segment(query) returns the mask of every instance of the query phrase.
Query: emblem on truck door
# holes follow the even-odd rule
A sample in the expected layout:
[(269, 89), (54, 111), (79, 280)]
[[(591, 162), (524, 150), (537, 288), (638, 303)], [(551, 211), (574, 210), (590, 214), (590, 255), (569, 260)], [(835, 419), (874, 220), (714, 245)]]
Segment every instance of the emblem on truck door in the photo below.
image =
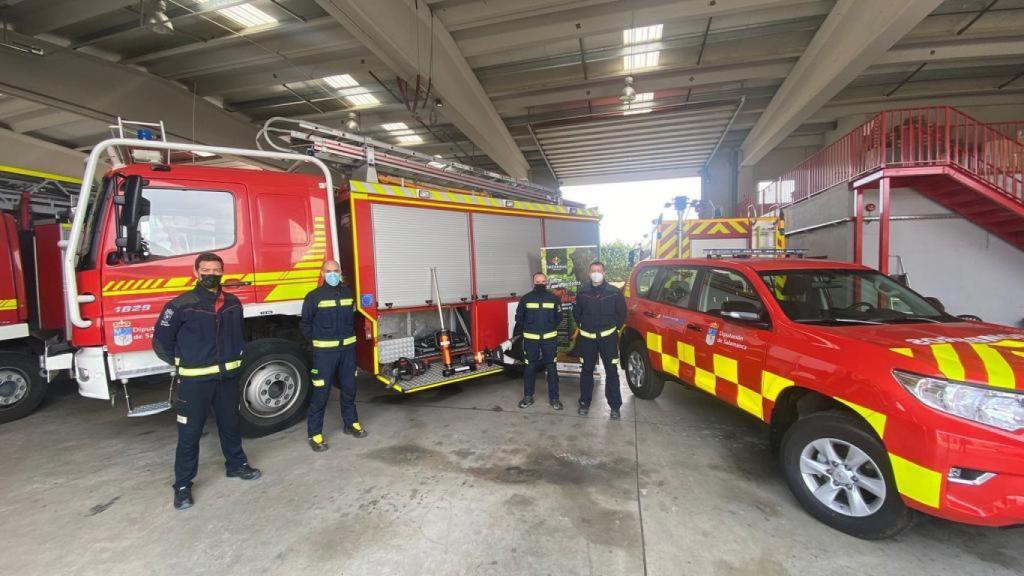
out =
[(112, 329), (115, 346), (128, 346), (133, 342), (132, 328), (131, 323), (126, 321), (113, 322)]
[(705, 338), (705, 342), (709, 347), (715, 343), (718, 333), (719, 329), (719, 324), (716, 322), (711, 324), (708, 330), (707, 334)]

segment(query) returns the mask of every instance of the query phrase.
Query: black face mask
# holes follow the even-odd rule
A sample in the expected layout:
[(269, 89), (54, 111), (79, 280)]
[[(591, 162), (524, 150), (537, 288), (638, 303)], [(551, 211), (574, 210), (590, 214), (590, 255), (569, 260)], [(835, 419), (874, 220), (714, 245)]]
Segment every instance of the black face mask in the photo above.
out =
[(222, 276), (218, 274), (201, 274), (196, 284), (208, 290), (216, 290), (221, 286)]
[(535, 284), (534, 286), (534, 290), (537, 291), (544, 291), (548, 288), (546, 284)]

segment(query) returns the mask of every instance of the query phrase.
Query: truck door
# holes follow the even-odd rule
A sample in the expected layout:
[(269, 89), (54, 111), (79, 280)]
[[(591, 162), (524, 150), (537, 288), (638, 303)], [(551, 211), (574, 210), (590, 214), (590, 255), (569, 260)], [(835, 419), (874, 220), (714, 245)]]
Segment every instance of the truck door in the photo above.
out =
[(698, 267), (678, 265), (661, 266), (661, 272), (652, 287), (649, 299), (644, 302), (640, 311), (650, 329), (645, 336), (652, 366), (661, 370), (686, 382), (693, 382), (694, 372), (694, 350), (688, 339), (686, 326), (697, 321), (693, 306), (693, 293), (699, 271)]
[(723, 268), (708, 268), (700, 275), (698, 291), (695, 295), (695, 321), (687, 324), (687, 340), (696, 350), (696, 364), (693, 382), (697, 387), (764, 420), (763, 399), (761, 393), (761, 374), (771, 334), (770, 325), (735, 321), (721, 316), (722, 304), (728, 301), (746, 301), (765, 309), (751, 281), (738, 270)]
[(224, 260), (225, 271), (223, 289), (238, 296), (244, 306), (253, 302), (251, 276), (253, 265), (245, 187), (237, 184), (211, 182), (162, 184), (154, 180), (142, 193), (146, 201), (139, 231), (148, 254), (120, 263), (114, 257), (112, 215), (108, 225), (109, 235), (103, 268), (103, 298), (104, 336), (110, 354), (150, 351), (154, 325), (164, 304), (176, 296), (195, 287), (194, 260), (200, 252), (213, 252)]

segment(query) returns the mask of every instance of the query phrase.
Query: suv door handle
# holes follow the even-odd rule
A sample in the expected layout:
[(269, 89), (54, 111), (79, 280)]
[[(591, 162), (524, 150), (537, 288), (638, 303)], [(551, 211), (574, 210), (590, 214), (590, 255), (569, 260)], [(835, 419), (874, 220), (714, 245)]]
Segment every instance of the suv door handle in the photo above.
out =
[(651, 318), (660, 318), (660, 314), (655, 313), (650, 311), (644, 311), (643, 314), (644, 315)]
[(248, 281), (229, 280), (223, 283), (222, 286), (229, 288), (248, 286), (252, 285), (252, 282)]
[(686, 325), (687, 329), (698, 332), (702, 332), (702, 327), (697, 324), (693, 323), (689, 323)]

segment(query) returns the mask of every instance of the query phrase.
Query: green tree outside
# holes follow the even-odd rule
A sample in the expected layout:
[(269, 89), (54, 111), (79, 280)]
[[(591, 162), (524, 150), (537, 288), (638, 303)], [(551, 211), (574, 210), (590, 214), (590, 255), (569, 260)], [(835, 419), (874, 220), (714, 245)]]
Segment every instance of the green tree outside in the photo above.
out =
[(608, 282), (617, 285), (622, 285), (628, 278), (631, 271), (628, 258), (631, 247), (620, 239), (610, 243), (605, 243), (601, 245), (601, 259), (605, 265), (606, 278)]

